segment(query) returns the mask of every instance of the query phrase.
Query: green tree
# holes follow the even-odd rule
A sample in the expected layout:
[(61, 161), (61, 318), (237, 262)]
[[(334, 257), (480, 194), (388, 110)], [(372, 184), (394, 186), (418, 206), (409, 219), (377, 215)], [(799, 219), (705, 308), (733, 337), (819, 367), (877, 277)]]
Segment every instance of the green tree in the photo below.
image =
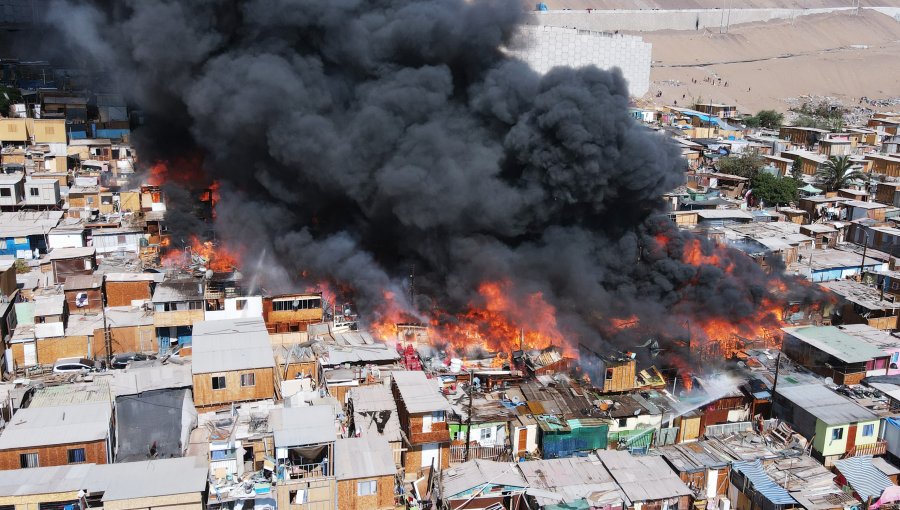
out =
[(835, 191), (845, 187), (853, 180), (857, 180), (868, 181), (870, 176), (858, 169), (853, 168), (853, 164), (848, 155), (830, 157), (816, 173), (817, 183), (827, 191)]
[(767, 172), (759, 172), (751, 181), (752, 196), (758, 201), (767, 206), (786, 205), (797, 200), (799, 195), (798, 188), (799, 182), (791, 178), (780, 178)]
[(776, 129), (782, 125), (784, 115), (774, 110), (761, 110), (755, 116), (758, 120), (759, 126), (770, 129)]
[(22, 274), (30, 272), (31, 269), (23, 259), (16, 259), (14, 265), (17, 274)]
[(802, 166), (802, 162), (800, 158), (796, 158), (792, 163), (790, 172), (790, 176), (797, 181), (801, 181), (803, 176)]
[(726, 156), (718, 159), (716, 166), (719, 172), (749, 178), (754, 177), (765, 164), (764, 158), (755, 153), (746, 153), (739, 156)]

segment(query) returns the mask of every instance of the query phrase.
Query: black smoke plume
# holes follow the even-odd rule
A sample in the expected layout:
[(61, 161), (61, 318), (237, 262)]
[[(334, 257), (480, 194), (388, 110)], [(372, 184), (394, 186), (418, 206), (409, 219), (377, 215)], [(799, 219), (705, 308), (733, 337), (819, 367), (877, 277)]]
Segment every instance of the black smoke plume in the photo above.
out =
[[(771, 297), (771, 276), (740, 253), (723, 251), (734, 267), (696, 266), (683, 261), (682, 246), (694, 239), (660, 218), (662, 194), (683, 183), (685, 164), (674, 145), (629, 117), (627, 86), (619, 71), (558, 68), (543, 76), (504, 54), (524, 16), (516, 3), (486, 0), (278, 0), (173, 2), (133, 0), (107, 8), (85, 3), (56, 3), (50, 11), (50, 22), (61, 30), (80, 58), (112, 71), (118, 87), (143, 109), (147, 124), (134, 134), (144, 161), (177, 159), (188, 153), (202, 153), (204, 173), (221, 184), (222, 199), (217, 208), (216, 235), (244, 252), (245, 272), (254, 271), (267, 291), (290, 290), (323, 280), (349, 289), (364, 318), (380, 314), (385, 291), (392, 292), (399, 305), (420, 318), (462, 309), (480, 299), (476, 289), (484, 281), (509, 281), (515, 298), (539, 292), (556, 310), (561, 331), (601, 352), (605, 341), (617, 337), (624, 347), (640, 338), (608, 331), (608, 318), (634, 315), (656, 330), (639, 334), (674, 339), (685, 318), (719, 317), (741, 321)], [(415, 303), (406, 302), (409, 267), (415, 271)], [(705, 253), (714, 248), (703, 240)]]

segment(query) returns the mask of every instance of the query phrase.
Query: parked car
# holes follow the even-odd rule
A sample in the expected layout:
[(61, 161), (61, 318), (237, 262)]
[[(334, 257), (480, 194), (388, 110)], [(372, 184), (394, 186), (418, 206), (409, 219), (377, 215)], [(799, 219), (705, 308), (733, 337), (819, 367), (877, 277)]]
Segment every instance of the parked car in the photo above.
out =
[(124, 353), (113, 356), (111, 363), (111, 368), (116, 369), (124, 369), (132, 361), (144, 361), (156, 358), (154, 356), (141, 353), (129, 352), (131, 353)]
[(79, 358), (59, 358), (54, 364), (53, 369), (53, 373), (62, 374), (83, 372), (100, 371), (105, 368), (105, 363), (100, 360), (93, 360), (85, 358)]

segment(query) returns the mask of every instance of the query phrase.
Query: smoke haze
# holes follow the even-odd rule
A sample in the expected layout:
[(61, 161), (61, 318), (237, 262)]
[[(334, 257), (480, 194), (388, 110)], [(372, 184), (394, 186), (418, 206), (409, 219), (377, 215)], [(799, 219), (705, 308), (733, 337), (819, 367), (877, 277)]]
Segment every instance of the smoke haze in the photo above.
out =
[[(290, 291), (323, 281), (348, 290), (365, 318), (382, 314), (384, 291), (392, 292), (398, 305), (422, 316), (458, 310), (479, 301), (478, 286), (483, 281), (508, 281), (515, 298), (538, 293), (556, 309), (560, 330), (593, 347), (611, 340), (628, 346), (636, 332), (608, 332), (606, 318), (633, 315), (656, 330), (639, 334), (678, 338), (685, 318), (714, 316), (737, 321), (753, 313), (770, 294), (771, 277), (743, 255), (724, 250), (733, 270), (684, 262), (684, 244), (695, 239), (654, 214), (662, 211), (661, 195), (683, 183), (685, 164), (674, 144), (638, 124), (629, 116), (627, 87), (620, 73), (591, 69), (556, 69), (541, 77), (501, 52), (523, 20), (517, 3), (483, 0), (381, 0), (262, 0), (235, 2), (206, 0), (193, 2), (126, 2), (111, 9), (88, 3), (56, 2), (49, 17), (80, 57), (112, 70), (118, 85), (144, 112), (147, 124), (133, 134), (143, 160), (172, 160), (199, 152), (206, 177), (220, 182), (222, 199), (217, 208), (216, 235), (244, 253), (245, 273), (260, 267), (259, 282), (269, 291)], [(169, 217), (175, 240), (197, 226), (177, 213)], [(416, 303), (406, 303), (409, 267), (415, 268)], [(175, 191), (170, 208), (185, 206), (186, 194)], [(702, 239), (704, 253), (712, 253), (712, 244)]]

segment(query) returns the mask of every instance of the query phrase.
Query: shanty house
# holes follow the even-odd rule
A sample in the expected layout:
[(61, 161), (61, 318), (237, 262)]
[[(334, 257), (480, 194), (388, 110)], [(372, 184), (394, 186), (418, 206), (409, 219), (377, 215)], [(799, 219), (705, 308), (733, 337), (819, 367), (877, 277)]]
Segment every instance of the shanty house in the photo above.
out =
[(11, 209), (19, 205), (24, 199), (24, 174), (20, 171), (7, 174), (0, 174), (0, 207)]
[(858, 384), (867, 374), (868, 366), (887, 368), (891, 355), (872, 345), (855, 337), (838, 327), (832, 326), (811, 326), (784, 328), (783, 350), (784, 354), (799, 364), (825, 377), (831, 377), (836, 384)]
[(322, 322), (323, 316), (323, 302), (321, 293), (300, 293), (298, 294), (285, 294), (263, 298), (262, 305), (263, 309), (262, 313), (269, 331), (273, 333), (281, 333), (306, 331), (309, 324)]
[(102, 312), (103, 306), (103, 275), (89, 274), (91, 275), (74, 275), (68, 277), (63, 287), (65, 298), (70, 314), (92, 314)]
[(571, 456), (581, 452), (607, 448), (609, 425), (603, 420), (594, 418), (564, 419), (549, 415), (535, 416), (539, 429), (539, 437), (543, 458), (547, 459)]
[(111, 463), (115, 444), (115, 425), (111, 403), (107, 401), (42, 407), (20, 408), (0, 435), (0, 470), (53, 466), (81, 463)]
[[(898, 316), (900, 316), (900, 301), (886, 298), (882, 290), (862, 282), (849, 279), (821, 282), (820, 285), (841, 298), (835, 309), (845, 324), (866, 324), (880, 330), (892, 331), (898, 328)], [(874, 265), (869, 263), (867, 258), (866, 266), (872, 271), (879, 272), (885, 269), (883, 264)], [(826, 253), (834, 253), (839, 250), (827, 250)], [(859, 274), (859, 264), (854, 272)]]
[(656, 449), (678, 475), (682, 481), (692, 489), (696, 500), (708, 500), (726, 494), (728, 485), (730, 463), (730, 459), (724, 457), (703, 441), (663, 446)]
[(450, 437), (447, 422), (447, 414), (451, 409), (450, 404), (440, 392), (435, 380), (429, 380), (422, 371), (392, 372), (392, 391), (397, 407), (402, 431), (409, 445), (402, 462), (407, 473), (414, 473), (431, 468), (443, 469), (448, 468), (450, 459), (449, 451)]
[(262, 318), (242, 320), (201, 321), (194, 325), (192, 371), (195, 403), (198, 408), (223, 407), (234, 403), (274, 398), (274, 383), (274, 358), (265, 324)]
[(77, 508), (81, 499), (79, 493), (88, 486), (95, 464), (77, 464), (23, 469), (0, 470), (0, 505), (9, 510), (56, 509)]
[(183, 458), (160, 458), (151, 460), (92, 466), (88, 482), (83, 488), (87, 494), (87, 500), (100, 500), (103, 510), (137, 510), (156, 509), (203, 510), (207, 508), (208, 490), (208, 467), (200, 457), (187, 457)]
[(760, 461), (756, 460), (752, 462), (741, 461), (733, 463), (731, 473), (728, 495), (734, 510), (785, 510), (795, 508), (803, 508), (785, 489), (774, 482), (764, 470)]
[(597, 451), (599, 459), (625, 494), (628, 508), (655, 508), (676, 507), (680, 509), (689, 508), (693, 493), (678, 477), (661, 457), (635, 456), (625, 451), (617, 450)]
[[(153, 320), (153, 312), (140, 307), (106, 307), (106, 326), (109, 336), (109, 346), (111, 354), (117, 354), (133, 352), (154, 353), (159, 352), (159, 347)], [(101, 357), (106, 355), (106, 345), (100, 341), (93, 341), (93, 357)], [(96, 330), (93, 335), (94, 339), (104, 339), (104, 330)]]
[(352, 430), (354, 435), (360, 437), (374, 436), (384, 438), (391, 448), (394, 464), (398, 467), (402, 465), (402, 454), (406, 451), (396, 405), (390, 390), (382, 384), (376, 384), (357, 387), (350, 390), (349, 406), (352, 411)]
[[(306, 406), (308, 407), (272, 409), (269, 420), (274, 435), (276, 467), (279, 484), (277, 490), (278, 508), (336, 508), (335, 458), (336, 426), (334, 409), (330, 406)], [(352, 472), (353, 466), (344, 466), (345, 473)], [(360, 460), (356, 455), (354, 461)]]
[(39, 253), (47, 253), (46, 235), (52, 228), (56, 227), (63, 215), (63, 211), (19, 211), (17, 212), (0, 212), (0, 255), (11, 255), (17, 258), (28, 259), (37, 258)]
[(853, 494), (860, 500), (869, 504), (878, 500), (886, 488), (896, 485), (886, 475), (873, 464), (873, 458), (868, 455), (835, 460), (834, 465), (835, 471), (838, 475), (837, 482), (840, 486), (849, 487)]
[(62, 248), (52, 250), (48, 256), (51, 265), (53, 276), (53, 280), (55, 284), (64, 284), (68, 277), (76, 275), (92, 275), (97, 266), (96, 257), (96, 252), (94, 247), (83, 247), (79, 248)]
[(444, 507), (455, 509), (474, 509), (507, 508), (511, 510), (521, 510), (528, 507), (524, 501), (527, 482), (514, 463), (476, 459), (445, 470), (440, 474), (441, 478), (439, 499), (444, 503)]
[(93, 245), (96, 248), (98, 257), (113, 256), (121, 256), (136, 255), (140, 253), (141, 242), (144, 237), (143, 231), (139, 228), (119, 227), (121, 228), (94, 230), (92, 233)]
[(155, 281), (153, 273), (107, 273), (105, 276), (105, 290), (107, 306), (113, 307), (126, 306), (133, 306), (138, 302), (150, 302)]
[(830, 467), (836, 459), (846, 456), (885, 453), (885, 443), (879, 439), (880, 418), (870, 410), (820, 384), (803, 384), (791, 386), (779, 385), (773, 398), (773, 414), (791, 425), (795, 431), (812, 441), (813, 454)]
[(58, 207), (61, 203), (61, 194), (59, 182), (54, 179), (37, 179), (29, 177), (24, 183), (24, 205), (31, 207)]
[(192, 329), (194, 324), (204, 320), (204, 307), (203, 300), (204, 294), (203, 283), (197, 280), (175, 280), (158, 283), (153, 293), (152, 301), (155, 313), (154, 318), (154, 323), (161, 353), (167, 351), (170, 347), (190, 345), (192, 341)]
[(571, 458), (537, 460), (517, 463), (517, 466), (527, 482), (529, 488), (536, 489), (532, 494), (539, 506), (543, 508), (561, 501), (571, 502), (586, 499), (591, 508), (602, 508), (610, 510), (622, 510), (628, 507), (625, 495), (604, 465), (595, 458), (587, 457), (569, 457)]
[(335, 443), (335, 478), (337, 482), (337, 504), (339, 509), (354, 510), (385, 510), (395, 508), (394, 488), (397, 470), (393, 460), (392, 448), (385, 439), (377, 435), (356, 438), (337, 439)]

